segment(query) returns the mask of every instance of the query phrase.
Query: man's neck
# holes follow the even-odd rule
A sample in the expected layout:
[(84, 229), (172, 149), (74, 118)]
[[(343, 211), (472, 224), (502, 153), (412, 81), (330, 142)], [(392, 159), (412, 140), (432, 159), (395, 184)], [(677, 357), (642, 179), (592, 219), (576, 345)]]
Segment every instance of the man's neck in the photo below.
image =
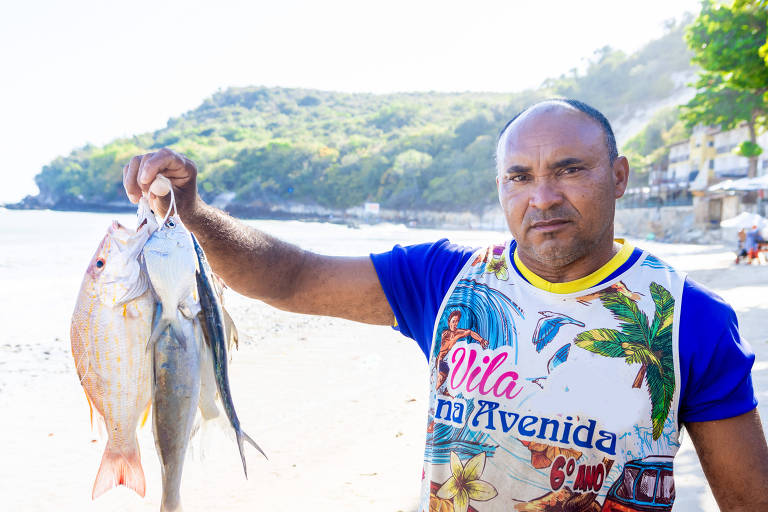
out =
[(603, 243), (583, 257), (565, 265), (557, 267), (543, 264), (530, 256), (518, 246), (516, 252), (521, 261), (526, 268), (541, 278), (551, 283), (563, 283), (577, 280), (585, 277), (597, 271), (612, 259), (620, 250), (622, 245), (610, 239), (608, 244)]

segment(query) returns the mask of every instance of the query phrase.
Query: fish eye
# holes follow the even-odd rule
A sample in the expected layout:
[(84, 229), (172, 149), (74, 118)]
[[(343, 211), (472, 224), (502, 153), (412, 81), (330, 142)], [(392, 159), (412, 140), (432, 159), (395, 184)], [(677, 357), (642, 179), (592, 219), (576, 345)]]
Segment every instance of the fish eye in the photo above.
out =
[(96, 262), (96, 267), (98, 268), (102, 268), (105, 264), (105, 262), (103, 258), (99, 258)]
[(171, 220), (170, 219), (166, 222), (166, 226), (170, 227), (171, 228), (175, 227), (175, 223)]

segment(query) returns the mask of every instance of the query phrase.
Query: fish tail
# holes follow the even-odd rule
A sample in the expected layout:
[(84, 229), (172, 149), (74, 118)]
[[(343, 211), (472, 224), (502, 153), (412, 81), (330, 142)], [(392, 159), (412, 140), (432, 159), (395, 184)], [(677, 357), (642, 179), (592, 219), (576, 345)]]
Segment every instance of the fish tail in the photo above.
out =
[(267, 459), (268, 458), (264, 451), (260, 447), (248, 434), (241, 430), (237, 430), (236, 434), (238, 446), (242, 462), (244, 471), (246, 477), (247, 479), (247, 473), (246, 462), (244, 454), (244, 445), (243, 441), (247, 441), (254, 447)]
[(137, 440), (134, 449), (129, 453), (120, 453), (113, 450), (108, 443), (105, 449), (92, 492), (92, 500), (97, 498), (115, 486), (124, 485), (135, 491), (141, 497), (145, 497), (145, 478), (141, 463)]

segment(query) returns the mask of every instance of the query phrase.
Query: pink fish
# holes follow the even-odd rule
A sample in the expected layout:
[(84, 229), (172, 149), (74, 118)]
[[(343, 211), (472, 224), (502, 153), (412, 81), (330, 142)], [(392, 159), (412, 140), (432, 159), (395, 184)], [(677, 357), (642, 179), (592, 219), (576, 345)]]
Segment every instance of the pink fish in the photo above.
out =
[(138, 260), (142, 248), (156, 224), (143, 222), (137, 232), (113, 222), (89, 264), (82, 283), (71, 323), (71, 345), (77, 371), (91, 409), (91, 422), (94, 407), (103, 418), (108, 432), (108, 439), (92, 492), (94, 499), (116, 485), (126, 485), (143, 497), (145, 493), (145, 478), (141, 463), (136, 431), (139, 420), (146, 421), (151, 398), (151, 353), (145, 349), (151, 332), (154, 309), (154, 301), (147, 277)]

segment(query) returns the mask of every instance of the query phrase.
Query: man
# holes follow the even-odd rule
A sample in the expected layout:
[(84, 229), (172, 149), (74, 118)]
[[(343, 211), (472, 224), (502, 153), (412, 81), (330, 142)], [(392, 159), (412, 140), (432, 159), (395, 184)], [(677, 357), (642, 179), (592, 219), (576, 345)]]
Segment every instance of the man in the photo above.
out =
[(364, 258), (340, 258), (313, 254), (252, 229), (203, 203), (196, 193), (196, 168), (191, 161), (168, 150), (136, 157), (124, 168), (124, 186), (134, 203), (161, 172), (171, 179), (182, 221), (200, 238), (214, 270), (236, 291), (289, 311), (335, 316), (381, 325), (392, 325), (417, 341), (434, 366), (440, 351), (439, 330), (454, 309), (464, 310), (464, 326), (488, 341), (488, 346), (458, 340), (443, 360), (449, 365), (445, 382), (451, 396), (436, 394), (437, 374), (433, 373), (420, 510), (646, 510), (670, 510), (674, 499), (671, 458), (678, 449), (681, 424), (689, 431), (716, 499), (723, 510), (768, 510), (768, 454), (749, 374), (754, 356), (738, 335), (735, 314), (722, 300), (649, 254), (613, 238), (614, 201), (625, 192), (629, 170), (626, 158), (619, 156), (608, 120), (591, 107), (572, 100), (551, 100), (528, 107), (501, 131), (497, 152), (497, 189), (513, 241), (475, 253), (444, 241), (402, 248)]

